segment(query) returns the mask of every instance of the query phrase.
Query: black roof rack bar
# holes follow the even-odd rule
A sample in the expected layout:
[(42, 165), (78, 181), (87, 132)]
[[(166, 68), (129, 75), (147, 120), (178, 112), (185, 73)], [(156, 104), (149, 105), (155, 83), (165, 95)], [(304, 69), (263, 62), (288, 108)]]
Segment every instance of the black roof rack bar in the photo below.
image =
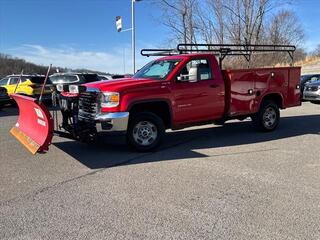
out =
[[(150, 57), (151, 56), (172, 56), (180, 54), (188, 54), (191, 52), (187, 51), (188, 50), (178, 52), (176, 49), (142, 49), (141, 52), (140, 52), (142, 56)], [(244, 53), (231, 53), (227, 55), (238, 56), (248, 55), (250, 54)], [(213, 50), (209, 52), (215, 55), (220, 55), (220, 52)], [(228, 48), (227, 51), (222, 51), (224, 52), (228, 52)]]
[(286, 52), (294, 52), (296, 49), (296, 47), (292, 45), (255, 45), (235, 44), (179, 44), (177, 45), (177, 49), (180, 53), (180, 51), (186, 52), (184, 51), (193, 52), (205, 52), (218, 51), (220, 52), (225, 50), (228, 49), (232, 52)]
[(148, 56), (146, 57), (155, 56), (170, 56), (179, 54), (176, 49), (142, 49), (140, 53), (141, 53), (142, 56)]
[(200, 53), (207, 52), (215, 55), (219, 57), (219, 64), (222, 65), (222, 62), (226, 56), (243, 56), (249, 63), (251, 58), (252, 53), (257, 52), (265, 53), (270, 52), (268, 53), (275, 52), (284, 52), (288, 53), (291, 60), (291, 65), (293, 64), (293, 60), (294, 54), (296, 47), (292, 45), (260, 45), (230, 44), (178, 44), (176, 49), (141, 49), (141, 55), (149, 57), (150, 56), (171, 56), (179, 54), (183, 54)]
[(288, 53), (291, 60), (291, 65), (293, 65), (293, 57), (296, 47), (292, 45), (260, 45), (230, 44), (178, 44), (177, 47), (178, 52), (183, 53), (209, 52), (219, 56), (219, 63), (222, 67), (222, 62), (226, 56), (238, 56), (236, 55), (244, 56), (249, 63), (251, 58), (251, 54), (255, 52), (284, 52)]

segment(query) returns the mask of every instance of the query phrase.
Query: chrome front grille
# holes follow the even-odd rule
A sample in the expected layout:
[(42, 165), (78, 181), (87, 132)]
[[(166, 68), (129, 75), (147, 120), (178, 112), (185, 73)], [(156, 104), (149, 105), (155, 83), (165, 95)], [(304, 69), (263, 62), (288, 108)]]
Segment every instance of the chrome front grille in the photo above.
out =
[(79, 98), (79, 120), (90, 121), (94, 120), (95, 116), (99, 113), (99, 92), (97, 91), (86, 91), (88, 92), (84, 92), (80, 93)]

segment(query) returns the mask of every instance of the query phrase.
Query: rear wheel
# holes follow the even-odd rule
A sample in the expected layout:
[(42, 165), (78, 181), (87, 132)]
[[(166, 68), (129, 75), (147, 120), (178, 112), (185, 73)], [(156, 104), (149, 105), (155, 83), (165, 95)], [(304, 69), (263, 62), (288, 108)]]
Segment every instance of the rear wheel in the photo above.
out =
[(156, 115), (152, 113), (147, 112), (144, 112), (133, 115), (130, 120), (127, 133), (127, 140), (130, 145), (135, 149), (139, 151), (149, 151), (154, 149), (159, 146), (165, 132), (164, 124), (161, 118)]
[(276, 129), (279, 123), (280, 119), (280, 113), (278, 105), (274, 102), (269, 100), (267, 100), (262, 103), (259, 112), (252, 117), (252, 120), (254, 124), (259, 130), (269, 132), (267, 131), (272, 131)]

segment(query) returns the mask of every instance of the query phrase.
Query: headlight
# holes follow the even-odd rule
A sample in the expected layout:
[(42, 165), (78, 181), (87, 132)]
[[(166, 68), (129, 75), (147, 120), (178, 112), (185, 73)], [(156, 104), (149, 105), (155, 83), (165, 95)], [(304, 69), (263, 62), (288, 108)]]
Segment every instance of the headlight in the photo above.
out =
[(62, 92), (63, 92), (63, 85), (61, 84), (60, 84), (56, 85), (56, 87), (57, 91)]
[(76, 94), (79, 93), (79, 89), (78, 85), (69, 85), (69, 92), (72, 93)]
[(120, 97), (119, 93), (115, 92), (104, 92), (106, 93), (102, 93), (101, 98), (101, 107), (107, 107), (105, 108), (115, 107), (119, 105)]

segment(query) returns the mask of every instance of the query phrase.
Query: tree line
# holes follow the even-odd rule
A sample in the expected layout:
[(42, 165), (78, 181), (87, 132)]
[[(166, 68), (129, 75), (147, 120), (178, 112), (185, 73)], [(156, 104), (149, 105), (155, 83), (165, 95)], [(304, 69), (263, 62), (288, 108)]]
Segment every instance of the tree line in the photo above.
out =
[[(227, 43), (234, 44), (246, 44), (297, 45), (297, 50), (295, 54), (295, 60), (298, 61), (306, 57), (306, 52), (302, 47), (304, 42), (305, 36), (302, 25), (295, 13), (290, 6), (296, 1), (292, 0), (191, 0), (160, 0), (155, 2), (163, 12), (160, 20), (170, 31), (170, 42), (175, 44), (178, 43), (194, 43), (223, 44)], [(252, 56), (250, 66), (275, 65), (281, 63), (289, 63), (288, 54), (278, 53), (262, 54)], [(226, 63), (233, 67), (243, 67), (248, 64), (242, 57), (234, 57), (229, 59)]]
[[(20, 74), (23, 69), (24, 74), (38, 74), (43, 75), (47, 74), (48, 66), (36, 65), (38, 64), (31, 63), (19, 58), (13, 57), (9, 55), (0, 53), (0, 78), (13, 74)], [(51, 74), (56, 73), (58, 68), (60, 73), (61, 72), (82, 72), (95, 73), (104, 75), (108, 75), (109, 73), (102, 72), (85, 69), (73, 69), (62, 67), (52, 67), (50, 73)]]
[[(22, 70), (23, 70), (25, 74), (46, 74), (47, 72), (48, 67), (44, 66), (37, 65), (33, 63), (28, 62), (22, 59), (12, 57), (12, 56), (0, 53), (0, 77), (3, 77), (7, 75), (14, 74), (20, 74)], [(55, 68), (52, 68), (51, 73), (51, 74), (55, 72)]]

